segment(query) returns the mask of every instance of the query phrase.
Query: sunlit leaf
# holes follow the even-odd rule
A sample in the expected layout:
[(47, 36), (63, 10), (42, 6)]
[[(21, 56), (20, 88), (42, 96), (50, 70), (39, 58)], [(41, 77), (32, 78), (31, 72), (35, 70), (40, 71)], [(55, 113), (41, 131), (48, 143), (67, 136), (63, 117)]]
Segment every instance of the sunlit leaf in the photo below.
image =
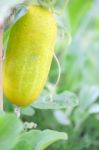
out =
[(79, 95), (79, 106), (78, 106), (73, 114), (73, 117), (76, 124), (80, 126), (80, 124), (86, 120), (89, 116), (91, 113), (96, 113), (98, 110), (99, 112), (98, 108), (99, 110), (99, 106), (97, 106), (94, 104), (98, 98), (99, 96), (99, 87), (97, 86), (83, 86), (83, 87), (80, 92)]
[(89, 113), (94, 114), (95, 113), (99, 113), (99, 103), (94, 103), (89, 109)]
[(0, 0), (0, 7), (4, 7), (5, 6), (9, 7), (10, 5), (10, 7), (15, 6), (15, 5), (23, 2), (25, 0)]
[(6, 114), (2, 113), (4, 114), (0, 114), (0, 149), (3, 150), (11, 150), (11, 149), (16, 143), (18, 139), (18, 136), (21, 131), (23, 126), (22, 125), (21, 121), (18, 119), (17, 118), (15, 115), (11, 114)]
[(30, 107), (22, 108), (21, 113), (22, 115), (29, 116), (33, 116), (35, 112), (33, 108), (29, 106)]
[(52, 95), (46, 91), (43, 91), (41, 95), (37, 101), (32, 104), (33, 107), (40, 109), (61, 109), (70, 107), (74, 107), (78, 104), (78, 100), (75, 94), (71, 92), (67, 91), (64, 91), (63, 93)]
[(52, 130), (46, 130), (42, 131), (36, 130), (32, 130), (30, 131), (22, 134), (18, 143), (13, 149), (14, 150), (23, 150), (21, 149), (28, 150), (43, 150), (49, 146), (51, 144), (57, 141), (62, 140), (67, 140), (67, 138), (68, 138), (66, 133), (59, 132)]
[(87, 108), (95, 102), (99, 96), (99, 87), (97, 86), (84, 86), (80, 92), (79, 99), (80, 99), (79, 104), (79, 105), (82, 109), (86, 109)]
[(73, 34), (76, 30), (78, 26), (79, 27), (81, 25), (82, 21), (88, 12), (92, 5), (93, 1), (91, 0), (86, 0), (88, 1), (84, 0), (70, 0), (68, 7), (68, 10), (70, 22), (71, 27)]

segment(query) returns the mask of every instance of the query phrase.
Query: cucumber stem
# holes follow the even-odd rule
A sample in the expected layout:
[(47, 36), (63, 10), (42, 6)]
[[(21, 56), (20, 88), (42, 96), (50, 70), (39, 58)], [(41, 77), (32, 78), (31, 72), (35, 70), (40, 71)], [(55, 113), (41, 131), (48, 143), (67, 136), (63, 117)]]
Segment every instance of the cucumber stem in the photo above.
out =
[(14, 111), (17, 117), (20, 118), (20, 107), (19, 106), (15, 106), (15, 107)]
[(2, 73), (3, 59), (3, 25), (4, 24), (0, 23), (0, 110), (3, 110), (3, 93), (2, 80)]

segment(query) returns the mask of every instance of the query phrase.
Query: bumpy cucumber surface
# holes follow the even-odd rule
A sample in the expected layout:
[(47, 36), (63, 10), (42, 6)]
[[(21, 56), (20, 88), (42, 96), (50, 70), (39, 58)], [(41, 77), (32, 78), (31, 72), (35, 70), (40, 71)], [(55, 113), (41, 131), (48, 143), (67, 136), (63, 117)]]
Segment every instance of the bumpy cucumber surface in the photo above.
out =
[(50, 12), (46, 9), (41, 7), (41, 6), (34, 5), (29, 7), (28, 12), (13, 25), (10, 36), (4, 62), (3, 69), (3, 83), (4, 93), (12, 103), (13, 103), (20, 106), (25, 106), (31, 103), (38, 98), (46, 82), (48, 75), (53, 55), (56, 38), (57, 33), (57, 29), (55, 19), (52, 13)]

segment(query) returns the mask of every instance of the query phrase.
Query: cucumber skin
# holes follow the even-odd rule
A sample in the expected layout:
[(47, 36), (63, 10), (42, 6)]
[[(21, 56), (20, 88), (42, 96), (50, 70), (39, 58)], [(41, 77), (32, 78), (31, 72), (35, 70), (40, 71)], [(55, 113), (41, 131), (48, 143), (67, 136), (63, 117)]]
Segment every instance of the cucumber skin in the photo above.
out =
[(52, 14), (47, 10), (39, 6), (31, 6), (28, 10), (27, 14), (17, 21), (12, 28), (9, 40), (3, 67), (3, 85), (4, 93), (9, 100), (14, 104), (18, 105), (19, 106), (25, 106), (30, 104), (39, 97), (40, 94), (46, 82), (51, 64), (52, 58), (53, 57), (55, 41), (56, 41), (57, 29), (55, 19)]

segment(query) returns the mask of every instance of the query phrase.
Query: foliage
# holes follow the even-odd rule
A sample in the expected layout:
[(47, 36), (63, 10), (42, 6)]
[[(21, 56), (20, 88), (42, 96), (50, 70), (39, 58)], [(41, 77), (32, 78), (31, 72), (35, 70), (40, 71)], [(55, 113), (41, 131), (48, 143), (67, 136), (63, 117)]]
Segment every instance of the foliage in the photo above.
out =
[[(7, 146), (9, 148), (14, 146), (13, 150), (19, 149), (29, 150), (33, 149), (37, 150), (42, 149), (56, 141), (58, 142), (52, 145), (46, 148), (46, 150), (99, 150), (99, 68), (99, 43), (98, 45), (99, 37), (99, 1), (97, 0), (69, 0), (68, 4), (66, 0), (53, 0), (53, 4), (49, 6), (49, 1), (45, 0), (40, 0), (40, 4), (48, 8), (50, 7), (54, 13), (56, 13), (57, 22), (59, 31), (58, 34), (57, 42), (55, 51), (59, 60), (61, 67), (61, 78), (59, 83), (53, 96), (52, 90), (54, 87), (54, 83), (58, 74), (58, 70), (54, 58), (53, 60), (49, 76), (49, 80), (45, 88), (44, 92), (40, 96), (38, 101), (27, 108), (22, 108), (21, 113), (21, 120), (24, 122), (36, 122), (38, 126), (36, 130), (32, 130), (27, 132), (22, 130), (22, 123), (13, 115), (6, 114), (7, 115), (2, 116), (1, 114), (0, 125), (5, 123), (1, 120), (6, 119), (8, 128), (4, 131), (5, 135), (2, 143), (1, 138), (2, 127), (0, 133), (0, 148), (1, 146), (1, 141), (3, 146)], [(5, 97), (4, 99), (4, 105), (5, 111), (9, 112), (13, 112), (14, 106), (9, 103)], [(11, 26), (5, 30), (4, 37), (4, 43), (5, 47), (6, 47), (9, 34)], [(23, 6), (20, 6), (15, 19), (17, 19), (25, 12)], [(67, 133), (68, 135), (68, 140), (62, 141), (59, 142), (58, 140), (63, 139), (67, 139)], [(8, 135), (10, 131), (13, 132), (13, 136)], [(69, 43), (71, 36), (72, 38), (71, 44)], [(51, 88), (47, 88), (50, 82)], [(26, 1), (24, 5), (30, 4)], [(34, 0), (29, 0), (29, 2), (34, 2)], [(8, 145), (4, 144), (4, 141), (6, 141)], [(16, 142), (17, 137), (19, 137), (17, 143)], [(10, 140), (13, 141), (10, 146)], [(61, 132), (52, 131), (54, 130), (60, 131)], [(73, 94), (74, 99), (71, 99)], [(64, 90), (66, 95), (64, 97)], [(77, 106), (78, 100), (79, 98), (79, 103)], [(52, 130), (45, 130), (46, 128)], [(14, 135), (16, 138), (13, 140)], [(14, 131), (13, 128), (17, 128)], [(1, 149), (5, 150), (4, 147)], [(9, 117), (5, 117), (9, 115)]]
[(48, 146), (52, 143), (56, 141), (64, 139), (64, 140), (67, 139), (67, 135), (64, 133), (60, 133), (55, 131), (47, 130), (42, 131), (36, 130), (32, 130), (24, 133), (23, 127), (24, 127), (22, 123), (16, 116), (12, 114), (8, 114), (2, 113), (0, 116), (0, 148), (4, 150), (12, 150), (10, 149), (17, 150), (21, 150), (22, 148), (28, 150), (33, 150), (31, 149), (38, 150), (42, 150)]

